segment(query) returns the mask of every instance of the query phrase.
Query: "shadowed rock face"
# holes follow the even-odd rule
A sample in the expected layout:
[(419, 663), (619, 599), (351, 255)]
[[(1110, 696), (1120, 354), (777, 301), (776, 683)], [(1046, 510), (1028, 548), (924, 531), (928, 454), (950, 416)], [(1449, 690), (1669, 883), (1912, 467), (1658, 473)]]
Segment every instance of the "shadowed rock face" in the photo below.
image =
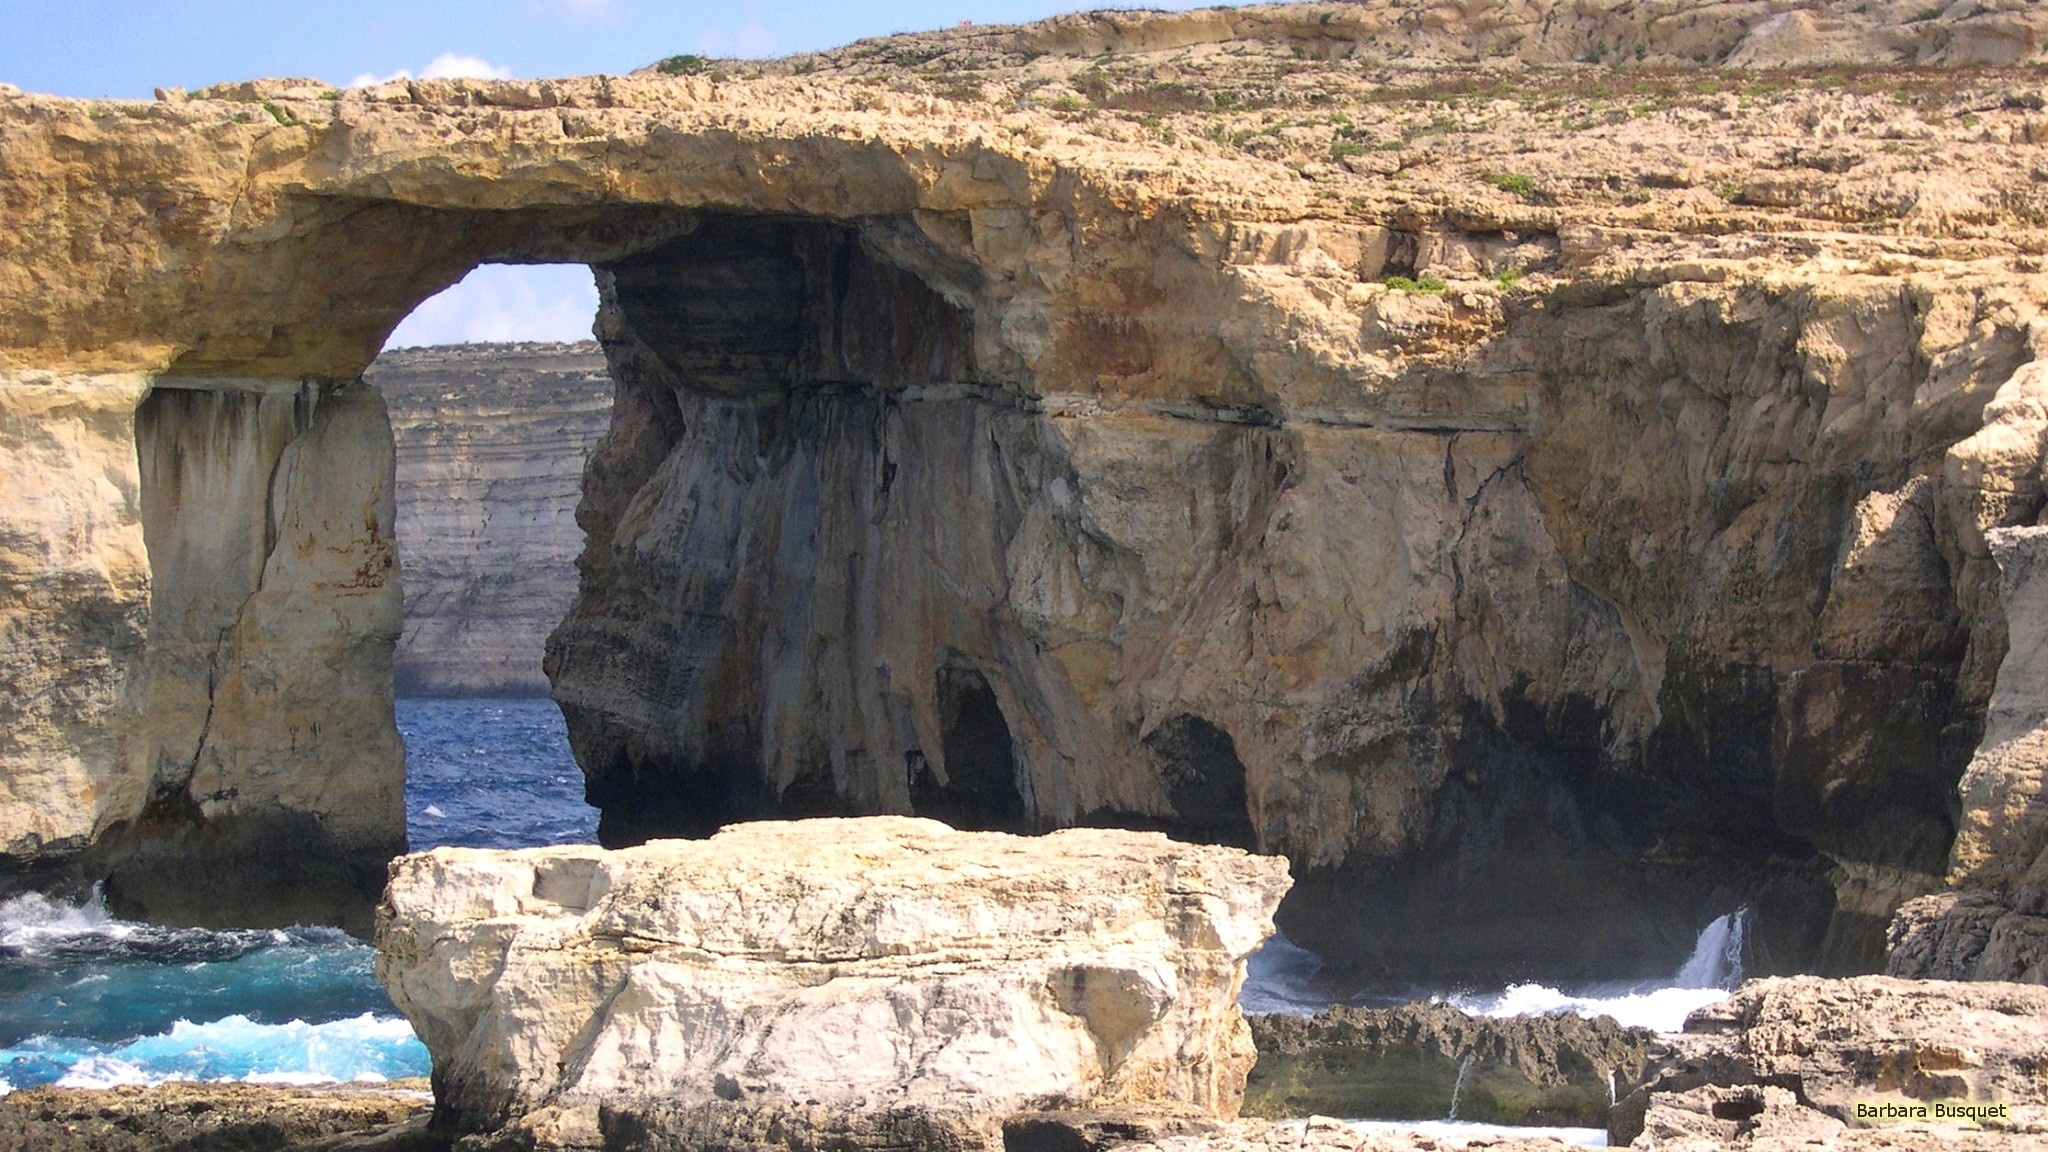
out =
[[(310, 878), (279, 902), (183, 903), (144, 875), (275, 875), (264, 843), (306, 843), (308, 867), (366, 890), (402, 835), (388, 681), (400, 621), (387, 417), (359, 376), (402, 313), (480, 261), (578, 261), (597, 269), (613, 416), (583, 478), (578, 597), (550, 641), (546, 668), (613, 845), (769, 813), (929, 813), (981, 828), (1127, 823), (1289, 855), (1302, 877), (1283, 924), (1340, 963), (1381, 973), (1652, 975), (1675, 968), (1702, 923), (1744, 901), (1759, 909), (1760, 967), (1872, 968), (1894, 907), (1951, 881), (2032, 926), (2024, 848), (2039, 841), (2038, 756), (1987, 734), (2010, 622), (1991, 539), (2041, 517), (2042, 196), (2012, 144), (2048, 136), (2030, 72), (1852, 73), (1743, 101), (1687, 86), (1723, 74), (1548, 65), (1634, 28), (1647, 61), (1869, 59), (1880, 42), (1935, 63), (2029, 59), (2032, 9), (1909, 21), (1885, 8), (1810, 27), (1730, 4), (1643, 26), (1619, 4), (1552, 28), (1530, 5), (1406, 31), (1389, 4), (1215, 15), (1121, 16), (919, 39), (886, 77), (870, 49), (707, 76), (398, 85), (344, 92), (272, 80), (127, 106), (8, 95), (0, 105), (10, 227), (0, 229), (0, 412), (34, 497), (0, 511), (9, 639), (0, 832), (12, 871), (122, 872), (133, 908), (195, 918), (356, 916)], [(1489, 118), (1408, 131), (1483, 59), (1503, 61)], [(1610, 125), (1577, 95), (1564, 118), (1519, 97), (1592, 81), (1629, 84), (1643, 114)], [(1977, 134), (1932, 158), (1896, 144), (1967, 108)], [(947, 68), (989, 59), (981, 98)], [(1445, 279), (1443, 294), (1389, 285), (1393, 276)]]

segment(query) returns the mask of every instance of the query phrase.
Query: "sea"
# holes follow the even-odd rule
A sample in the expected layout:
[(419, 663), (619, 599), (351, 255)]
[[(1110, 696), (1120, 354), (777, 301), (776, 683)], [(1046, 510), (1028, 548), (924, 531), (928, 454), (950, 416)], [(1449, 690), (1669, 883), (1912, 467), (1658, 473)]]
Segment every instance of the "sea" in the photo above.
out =
[[(0, 1092), (43, 1084), (97, 1088), (178, 1080), (229, 1080), (284, 1084), (387, 1080), (428, 1075), (429, 1055), (373, 977), (374, 949), (338, 930), (325, 928), (221, 931), (157, 926), (113, 918), (97, 898), (77, 907), (30, 894), (0, 904)], [(399, 700), (396, 719), (407, 746), (409, 844), (416, 850), (439, 846), (504, 847), (595, 841), (597, 811), (583, 803), (582, 775), (571, 757), (560, 711), (550, 699), (434, 700)]]
[[(97, 898), (76, 906), (29, 894), (0, 903), (0, 1093), (37, 1085), (104, 1087), (199, 1079), (288, 1084), (383, 1081), (428, 1075), (428, 1054), (373, 978), (374, 949), (334, 929), (220, 930), (163, 927), (114, 918)], [(559, 709), (547, 699), (399, 701), (397, 719), (407, 745), (409, 841), (416, 851), (438, 846), (505, 847), (594, 842), (598, 813), (583, 802), (581, 773), (571, 757)], [(1733, 909), (1703, 927), (1692, 957), (1666, 981), (1570, 987), (1525, 983), (1492, 990), (1442, 990), (1433, 997), (1479, 1015), (1569, 1012), (1611, 1015), (1623, 1023), (1677, 1032), (1688, 1012), (1720, 998), (1739, 981), (1746, 912)], [(1312, 1014), (1335, 1003), (1389, 1003), (1389, 998), (1327, 978), (1316, 955), (1275, 936), (1253, 959), (1240, 1002), (1246, 1011)], [(1432, 1121), (1428, 1130), (1452, 1142), (1482, 1139), (1498, 1128)], [(1572, 1129), (1552, 1133), (1585, 1144), (1601, 1143), (1598, 1130)]]

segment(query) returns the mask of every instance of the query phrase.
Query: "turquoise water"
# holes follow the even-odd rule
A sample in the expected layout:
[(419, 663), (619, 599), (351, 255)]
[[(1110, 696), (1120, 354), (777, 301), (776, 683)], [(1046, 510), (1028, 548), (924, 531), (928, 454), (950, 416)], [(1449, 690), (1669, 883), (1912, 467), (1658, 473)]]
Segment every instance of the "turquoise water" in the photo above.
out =
[[(78, 908), (27, 895), (0, 904), (0, 1091), (51, 1083), (93, 1087), (183, 1079), (294, 1083), (396, 1079), (428, 1074), (428, 1055), (373, 978), (374, 950), (334, 929), (212, 931), (169, 928), (114, 919), (96, 901)], [(582, 803), (580, 773), (570, 758), (559, 712), (548, 700), (399, 701), (398, 724), (408, 744), (408, 834), (414, 849), (450, 844), (501, 847), (594, 840), (596, 812)]]

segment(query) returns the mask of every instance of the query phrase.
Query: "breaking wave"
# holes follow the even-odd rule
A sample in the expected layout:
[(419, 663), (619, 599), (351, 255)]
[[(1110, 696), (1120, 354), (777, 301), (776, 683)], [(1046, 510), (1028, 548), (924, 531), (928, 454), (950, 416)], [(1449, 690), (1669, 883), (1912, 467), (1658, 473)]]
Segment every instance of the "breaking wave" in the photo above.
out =
[(97, 893), (81, 906), (29, 894), (0, 903), (0, 1092), (47, 1084), (94, 1087), (188, 1079), (304, 1083), (426, 1075), (427, 1054), (372, 977), (374, 950), (334, 929), (218, 930), (140, 924), (111, 916)]

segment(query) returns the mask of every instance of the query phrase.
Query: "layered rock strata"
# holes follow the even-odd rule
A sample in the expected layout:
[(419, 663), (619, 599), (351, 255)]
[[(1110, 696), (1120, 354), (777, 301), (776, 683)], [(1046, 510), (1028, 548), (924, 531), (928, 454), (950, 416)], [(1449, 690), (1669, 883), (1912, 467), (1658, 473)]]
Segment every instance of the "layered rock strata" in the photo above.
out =
[(1250, 1017), (1259, 1058), (1248, 1079), (1244, 1114), (1265, 1117), (1339, 1116), (1352, 1118), (1433, 1119), (1452, 1114), (1467, 1122), (1604, 1128), (1610, 1106), (1636, 1084), (1654, 1035), (1646, 1029), (1622, 1027), (1609, 1017), (1549, 1016), (1475, 1017), (1443, 1004), (1414, 1004), (1390, 1009), (1333, 1008), (1313, 1017), (1270, 1015)]
[(576, 560), (584, 541), (573, 517), (586, 460), (609, 423), (612, 384), (597, 345), (583, 344), (468, 345), (383, 351), (363, 377), (387, 399), (396, 445), (396, 538), (403, 579), (403, 627), (394, 656), (395, 688), (400, 696), (543, 696), (549, 688), (541, 667), (546, 637), (565, 616), (576, 594)]
[[(6, 551), (8, 868), (113, 874), (127, 910), (200, 919), (359, 918), (379, 860), (402, 842), (387, 695), (400, 592), (390, 568), (389, 439), (361, 373), (403, 312), (481, 261), (583, 261), (597, 268), (616, 407), (584, 480), (579, 599), (553, 638), (546, 667), (613, 845), (774, 813), (924, 813), (976, 828), (1143, 825), (1289, 855), (1301, 870), (1289, 932), (1344, 965), (1384, 973), (1648, 976), (1672, 970), (1702, 924), (1746, 901), (1759, 911), (1757, 968), (1875, 968), (1896, 906), (1936, 891), (1992, 902), (2006, 939), (2039, 926), (2026, 885), (2031, 746), (1984, 740), (2011, 629), (1991, 534), (2040, 520), (2043, 410), (2029, 399), (2043, 349), (2048, 207), (2029, 144), (2046, 138), (2037, 7), (1613, 2), (1420, 8), (1394, 2), (1068, 18), (1020, 29), (964, 29), (775, 63), (667, 61), (670, 74), (528, 82), (412, 81), (348, 91), (267, 80), (132, 103), (0, 98), (0, 367), (22, 459), (56, 459), (37, 503), (9, 511)], [(196, 902), (147, 877), (287, 877), (275, 898)], [(1973, 928), (1943, 963), (1978, 965)]]
[(595, 1135), (601, 1104), (644, 1128), (683, 1110), (702, 1131), (779, 1127), (792, 1147), (842, 1132), (899, 1133), (920, 1127), (993, 1139), (1004, 1114), (1038, 1107), (1127, 1105), (1233, 1116), (1255, 1053), (1234, 997), (1288, 881), (1283, 860), (1175, 843), (1158, 834), (1073, 829), (1036, 839), (954, 831), (934, 821), (881, 817), (736, 825), (704, 841), (663, 841), (620, 851), (575, 847), (504, 851), (441, 849), (398, 861), (378, 921), (378, 976), (433, 1054), (438, 1127)]
[(2011, 1118), (1978, 1147), (2031, 1148), (2048, 1141), (2048, 1085), (2039, 1074), (2048, 1061), (2048, 990), (2036, 985), (1903, 980), (1871, 976), (1837, 981), (1803, 977), (1748, 982), (1726, 1001), (1696, 1011), (1647, 1068), (1643, 1083), (1614, 1112), (1609, 1142), (1648, 1148), (1781, 1146), (1785, 1145), (1934, 1147), (1953, 1125), (1884, 1125), (1892, 1145), (1850, 1139), (1845, 1127), (1867, 1127), (1853, 1115), (1856, 1102), (2008, 1104)]

